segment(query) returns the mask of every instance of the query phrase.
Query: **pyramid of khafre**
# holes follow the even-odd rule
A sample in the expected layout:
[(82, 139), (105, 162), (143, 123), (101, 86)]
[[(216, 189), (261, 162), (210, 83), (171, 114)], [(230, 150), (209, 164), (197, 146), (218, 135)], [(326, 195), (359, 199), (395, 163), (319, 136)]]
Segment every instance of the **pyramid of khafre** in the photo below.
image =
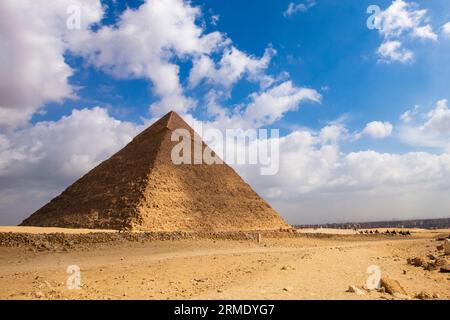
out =
[[(43, 226), (79, 228), (122, 229), (158, 231), (225, 231), (248, 230), (269, 230), (289, 227), (274, 210), (248, 186), (233, 169), (225, 164), (174, 164), (171, 159), (171, 149), (178, 143), (171, 140), (173, 130), (180, 128), (195, 134), (192, 128), (176, 113), (170, 112), (137, 136), (124, 148), (93, 169), (69, 187), (62, 193), (22, 222), (22, 226)], [(208, 148), (200, 139), (202, 149)]]

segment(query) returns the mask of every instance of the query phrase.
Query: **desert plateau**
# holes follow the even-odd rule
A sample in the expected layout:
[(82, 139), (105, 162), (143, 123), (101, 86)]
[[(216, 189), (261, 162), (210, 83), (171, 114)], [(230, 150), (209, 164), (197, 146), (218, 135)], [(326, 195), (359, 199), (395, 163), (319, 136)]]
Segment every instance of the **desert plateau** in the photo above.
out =
[[(208, 234), (123, 232), (31, 227), (0, 227), (0, 299), (354, 299), (450, 299), (450, 274), (443, 271), (449, 261), (443, 250), (444, 239), (450, 235), (450, 229), (435, 230), (411, 229), (411, 236), (390, 235), (382, 234), (360, 234), (354, 230), (308, 229), (291, 232), (261, 232), (259, 243), (257, 234), (241, 232)], [(407, 294), (389, 293), (383, 288), (368, 290), (366, 283), (371, 274), (366, 272), (369, 266), (377, 266), (381, 271), (380, 277), (396, 280)], [(72, 264), (80, 267), (81, 286), (77, 289), (68, 289), (67, 282), (70, 277), (67, 270)], [(436, 261), (446, 261), (446, 265), (435, 266)]]

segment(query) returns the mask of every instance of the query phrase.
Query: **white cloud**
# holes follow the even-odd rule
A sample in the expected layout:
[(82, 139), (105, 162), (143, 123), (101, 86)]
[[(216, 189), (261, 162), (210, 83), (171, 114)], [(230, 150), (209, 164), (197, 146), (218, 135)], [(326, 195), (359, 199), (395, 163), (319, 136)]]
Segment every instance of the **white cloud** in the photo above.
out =
[(286, 81), (267, 90), (259, 93), (251, 94), (251, 101), (244, 112), (243, 117), (247, 122), (252, 123), (257, 127), (263, 125), (270, 124), (280, 119), (286, 112), (296, 110), (301, 102), (305, 101), (316, 102), (320, 102), (321, 96), (316, 90), (307, 88), (299, 88), (294, 86), (291, 81)]
[(375, 139), (380, 139), (388, 137), (392, 134), (393, 129), (393, 125), (391, 123), (387, 122), (374, 121), (369, 123), (368, 123), (363, 130), (361, 134), (369, 136)]
[(377, 29), (384, 39), (377, 52), (381, 56), (383, 61), (390, 62), (396, 62), (405, 63), (413, 60), (413, 51), (403, 48), (403, 40), (405, 36), (433, 41), (437, 41), (438, 37), (431, 25), (427, 23), (427, 9), (418, 9), (416, 3), (409, 3), (403, 0), (394, 0), (388, 8), (377, 15), (375, 19), (375, 24)]
[(418, 107), (411, 111), (409, 109), (405, 114), (409, 116), (405, 118), (409, 121), (404, 121), (404, 125), (401, 126), (400, 133), (401, 140), (406, 143), (415, 146), (437, 148), (450, 151), (450, 111), (447, 99), (442, 99), (436, 103), (436, 107), (425, 113), (419, 113)]
[(413, 32), (414, 36), (425, 39), (429, 39), (433, 41), (437, 41), (438, 39), (438, 38), (437, 34), (434, 33), (431, 26), (429, 25), (424, 26), (415, 28)]
[(408, 110), (405, 112), (400, 116), (400, 120), (405, 123), (408, 123), (412, 121), (413, 119), (418, 113), (420, 109), (420, 106), (416, 105), (412, 110)]
[(152, 81), (154, 93), (161, 99), (150, 107), (152, 115), (161, 115), (170, 110), (184, 112), (195, 107), (195, 101), (185, 96), (179, 77), (179, 67), (172, 60), (176, 58), (184, 59), (211, 53), (227, 43), (227, 39), (219, 32), (204, 33), (204, 29), (195, 23), (201, 13), (200, 9), (180, 0), (161, 0), (157, 1), (148, 1), (135, 10), (128, 9), (121, 15), (119, 24), (115, 26), (105, 26), (96, 31), (72, 39), (72, 50), (86, 58), (94, 65), (119, 78), (146, 78)]
[(217, 117), (221, 118), (226, 117), (227, 113), (227, 108), (225, 108), (220, 104), (220, 100), (228, 98), (230, 94), (220, 90), (216, 90), (212, 89), (213, 90), (209, 90), (207, 94), (205, 95), (204, 99), (206, 103), (206, 109), (208, 114), (217, 118)]
[(402, 0), (394, 0), (390, 6), (376, 17), (375, 23), (380, 33), (386, 38), (396, 38), (406, 33), (410, 33), (414, 37), (424, 38), (433, 40), (437, 37), (434, 33), (431, 26), (425, 22), (426, 20), (427, 10), (423, 9), (416, 9), (416, 5)]
[[(31, 127), (14, 132), (3, 136), (4, 140), (1, 151), (1, 158), (0, 173), (2, 177), (9, 177), (22, 178), (14, 175), (18, 172), (17, 168), (26, 168), (26, 174), (45, 176), (51, 173), (55, 173), (66, 178), (73, 178), (78, 176), (95, 165), (134, 137), (138, 132), (138, 126), (117, 120), (109, 116), (106, 109), (97, 107), (92, 109), (73, 110), (71, 115), (63, 117), (58, 121), (40, 122)], [(40, 170), (35, 170), (38, 165)]]
[[(426, 153), (416, 153), (398, 154), (380, 153), (373, 151), (364, 151), (341, 154), (337, 145), (325, 146), (319, 144), (307, 146), (299, 152), (289, 145), (291, 152), (281, 155), (285, 162), (281, 167), (284, 171), (283, 180), (287, 182), (284, 186), (280, 180), (280, 185), (283, 189), (282, 196), (290, 197), (315, 190), (332, 191), (336, 192), (346, 190), (357, 191), (391, 187), (399, 193), (403, 191), (397, 186), (413, 185), (426, 181), (437, 186), (437, 180), (450, 176), (450, 156), (446, 154), (439, 156)], [(289, 178), (289, 172), (303, 176), (295, 179)], [(291, 144), (296, 142), (289, 137), (284, 142)], [(307, 167), (300, 165), (307, 163)], [(440, 182), (445, 183), (445, 179)]]
[(399, 41), (387, 41), (382, 43), (378, 49), (378, 53), (383, 59), (379, 61), (387, 62), (387, 63), (395, 61), (398, 62), (405, 63), (413, 61), (414, 56), (412, 51), (402, 48), (402, 43)]
[(347, 138), (348, 134), (348, 130), (341, 124), (331, 124), (321, 129), (319, 135), (321, 143), (324, 145), (331, 143), (334, 144), (338, 143), (341, 139)]
[(316, 3), (314, 0), (310, 0), (306, 3), (297, 3), (290, 2), (287, 9), (283, 12), (283, 16), (286, 17), (290, 17), (299, 12), (304, 12), (308, 11), (308, 9), (316, 5)]
[(266, 87), (273, 83), (273, 79), (264, 73), (276, 51), (270, 47), (266, 49), (264, 55), (259, 59), (255, 57), (248, 55), (233, 46), (225, 50), (221, 59), (217, 64), (217, 68), (214, 62), (209, 56), (203, 55), (199, 59), (195, 60), (189, 76), (189, 83), (191, 87), (195, 87), (204, 79), (210, 83), (229, 88), (246, 75), (249, 80), (260, 82)]
[[(65, 0), (50, 8), (46, 6), (31, 8), (26, 9), (27, 14), (21, 19), (20, 7), (9, 2), (5, 9), (14, 8), (14, 10), (5, 10), (25, 25), (28, 20), (36, 21), (36, 26), (32, 25), (27, 32), (22, 33), (23, 28), (14, 26), (14, 32), (8, 32), (8, 40), (22, 39), (30, 45), (20, 47), (16, 50), (6, 50), (7, 54), (21, 58), (21, 53), (28, 56), (7, 68), (14, 77), (3, 77), (2, 81), (9, 84), (2, 86), (2, 98), (0, 111), (1, 119), (4, 123), (14, 123), (13, 127), (19, 122), (25, 123), (46, 101), (57, 101), (74, 95), (74, 90), (67, 81), (73, 70), (64, 62), (64, 55), (67, 50), (74, 54), (82, 56), (88, 63), (118, 78), (144, 78), (150, 80), (153, 86), (153, 92), (159, 99), (150, 106), (152, 116), (159, 116), (170, 110), (185, 113), (195, 108), (198, 102), (191, 97), (187, 96), (180, 80), (180, 68), (178, 64), (180, 60), (192, 60), (193, 66), (189, 78), (191, 88), (204, 81), (217, 87), (216, 96), (225, 99), (234, 84), (244, 78), (250, 81), (259, 83), (262, 92), (256, 103), (263, 104), (262, 100), (281, 89), (270, 88), (289, 77), (286, 72), (277, 77), (270, 76), (266, 72), (272, 58), (277, 53), (269, 45), (261, 58), (246, 54), (231, 44), (231, 40), (219, 32), (205, 33), (204, 27), (196, 21), (202, 17), (200, 8), (192, 6), (190, 2), (174, 0), (147, 1), (135, 9), (127, 9), (118, 17), (117, 24), (105, 26), (92, 30), (88, 28), (91, 23), (99, 20), (103, 13), (99, 1), (89, 0), (82, 9), (83, 29), (70, 31), (65, 27), (67, 4)], [(295, 87), (283, 100), (292, 99), (281, 103), (276, 108), (294, 109), (300, 100), (299, 95), (310, 95), (314, 90), (304, 89), (300, 94)], [(21, 88), (11, 88), (9, 80), (15, 77), (20, 80)], [(43, 11), (42, 19), (35, 20), (27, 15)], [(28, 31), (34, 36), (43, 38), (42, 43), (29, 38)], [(22, 70), (20, 65), (38, 70), (37, 75), (28, 70)], [(31, 97), (22, 101), (7, 101), (13, 99), (23, 99)], [(217, 63), (212, 57), (221, 56)], [(223, 112), (217, 108), (212, 113)], [(20, 108), (9, 107), (16, 105), (24, 106)], [(283, 99), (279, 96), (277, 104)], [(9, 57), (0, 61), (9, 61)], [(23, 6), (24, 2), (16, 1)]]
[(248, 97), (249, 102), (238, 104), (231, 108), (227, 108), (221, 105), (221, 100), (228, 98), (230, 93), (218, 90), (210, 90), (205, 96), (205, 101), (207, 112), (215, 118), (211, 121), (207, 125), (223, 130), (228, 129), (240, 129), (259, 128), (271, 124), (280, 119), (288, 112), (297, 110), (301, 104), (306, 102), (313, 103), (321, 103), (321, 95), (314, 89), (303, 87), (297, 87), (289, 80), (287, 80), (256, 92), (251, 93)]
[[(12, 128), (26, 123), (30, 118), (45, 102), (60, 102), (65, 98), (73, 97), (75, 89), (69, 84), (68, 78), (73, 74), (73, 70), (64, 60), (64, 53), (67, 48), (67, 39), (71, 33), (81, 32), (91, 23), (99, 20), (103, 12), (99, 0), (63, 0), (52, 3), (44, 0), (29, 1), (21, 0), (1, 0), (0, 5), (0, 126)], [(71, 5), (79, 6), (82, 17), (82, 30), (71, 31), (66, 27), (67, 9)]]
[[(441, 202), (442, 197), (450, 189), (450, 154), (436, 155), (424, 152), (414, 152), (402, 154), (390, 153), (380, 153), (372, 150), (346, 153), (341, 151), (340, 144), (346, 137), (346, 130), (326, 127), (316, 133), (305, 130), (298, 130), (280, 139), (280, 171), (274, 176), (260, 176), (258, 169), (247, 166), (233, 166), (254, 187), (292, 222), (301, 223), (316, 223), (338, 221), (359, 221), (421, 217), (439, 217), (443, 209), (450, 208), (450, 199)], [(341, 132), (336, 135), (332, 134), (336, 139), (323, 139), (330, 132)]]
[(438, 101), (436, 105), (435, 109), (431, 110), (427, 115), (427, 120), (423, 127), (427, 130), (429, 130), (439, 134), (450, 134), (450, 110), (448, 106), (448, 102), (447, 99), (443, 99)]
[(447, 36), (450, 35), (450, 22), (447, 22), (447, 23), (443, 25), (442, 29), (445, 35), (446, 34)]

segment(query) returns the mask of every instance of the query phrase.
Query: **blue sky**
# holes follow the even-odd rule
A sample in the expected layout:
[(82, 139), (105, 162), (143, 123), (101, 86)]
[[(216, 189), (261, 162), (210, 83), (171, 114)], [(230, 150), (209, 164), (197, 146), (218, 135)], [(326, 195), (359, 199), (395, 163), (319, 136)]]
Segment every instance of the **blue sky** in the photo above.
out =
[[(0, 146), (3, 163), (0, 175), (16, 182), (18, 190), (32, 194), (30, 202), (15, 214), (12, 209), (22, 199), (10, 197), (13, 187), (4, 185), (0, 190), (0, 212), (4, 221), (14, 223), (31, 210), (36, 209), (91, 167), (108, 157), (138, 131), (175, 105), (177, 111), (191, 121), (206, 121), (209, 125), (224, 128), (231, 123), (259, 127), (279, 128), (286, 141), (292, 139), (290, 146), (282, 145), (282, 161), (303, 163), (297, 167), (285, 166), (278, 177), (258, 177), (250, 168), (235, 168), (290, 221), (310, 223), (397, 218), (449, 216), (450, 202), (441, 199), (448, 189), (450, 140), (450, 113), (447, 100), (450, 94), (450, 2), (440, 0), (416, 1), (390, 0), (218, 1), (151, 0), (147, 1), (89, 1), (80, 4), (82, 28), (73, 32), (64, 29), (67, 1), (52, 7), (42, 6), (42, 17), (30, 1), (5, 1), (2, 8), (12, 19), (2, 35), (5, 55), (2, 59), (2, 92), (12, 94), (0, 101), (0, 138), (7, 142)], [(44, 180), (36, 180), (32, 172), (42, 170), (44, 160), (56, 156), (40, 145), (56, 144), (54, 134), (66, 135), (75, 141), (73, 147), (59, 153), (61, 170), (49, 171)], [(377, 5), (380, 9), (377, 28), (369, 30), (367, 7)], [(97, 128), (84, 127), (84, 135), (69, 136), (78, 117)], [(83, 139), (109, 143), (91, 152), (84, 151), (80, 146)], [(29, 79), (15, 75), (18, 69), (31, 64), (41, 66), (35, 74), (26, 69)], [(234, 50), (233, 65), (221, 69), (221, 59)], [(27, 162), (17, 155), (25, 151), (36, 155), (36, 162)], [(25, 30), (35, 34), (37, 41), (30, 42), (19, 33)], [(342, 201), (341, 209), (333, 209), (335, 205), (324, 206), (324, 200)], [(45, 184), (47, 189), (38, 194), (29, 185)], [(372, 210), (364, 210), (368, 199), (377, 203)], [(219, 113), (207, 103), (213, 94)], [(274, 117), (269, 121), (258, 119), (257, 112)], [(212, 35), (218, 36), (212, 47), (205, 39)], [(182, 18), (171, 16), (170, 9), (180, 10)], [(146, 34), (126, 30), (125, 26), (144, 30)], [(354, 209), (349, 205), (356, 196), (359, 200)], [(296, 179), (283, 183), (290, 172)], [(30, 57), (23, 53), (28, 50), (39, 54)], [(175, 23), (158, 27), (173, 18)], [(196, 69), (203, 61), (208, 68)], [(31, 136), (35, 144), (23, 142)], [(281, 96), (274, 97), (276, 89), (281, 90)], [(158, 2), (166, 9), (158, 12)], [(49, 83), (49, 89), (44, 89), (41, 83)], [(388, 173), (379, 168), (392, 167)], [(25, 24), (27, 16), (34, 22)], [(324, 138), (327, 131), (333, 137)], [(305, 147), (303, 141), (313, 141)]]
[[(287, 71), (295, 84), (317, 89), (323, 95), (321, 105), (305, 103), (299, 111), (287, 113), (282, 120), (271, 124), (275, 127), (287, 130), (293, 126), (304, 126), (318, 130), (329, 122), (344, 116), (348, 128), (355, 131), (360, 130), (369, 122), (374, 119), (396, 123), (400, 114), (416, 105), (431, 108), (438, 100), (447, 97), (450, 87), (450, 41), (432, 42), (407, 38), (409, 48), (415, 52), (415, 61), (411, 63), (380, 63), (376, 50), (383, 38), (376, 30), (367, 29), (366, 22), (370, 15), (365, 11), (374, 1), (341, 1), (321, 0), (304, 12), (298, 12), (288, 17), (283, 14), (291, 1), (248, 1), (244, 3), (233, 1), (193, 1), (192, 5), (200, 7), (203, 13), (198, 23), (205, 23), (205, 32), (219, 31), (227, 34), (235, 46), (249, 55), (260, 57), (268, 46), (272, 46), (277, 52), (268, 69), (270, 73), (276, 74)], [(151, 81), (144, 79), (117, 79), (90, 65), (82, 57), (66, 52), (66, 61), (77, 72), (69, 79), (72, 84), (82, 87), (77, 93), (81, 100), (67, 100), (62, 103), (48, 103), (42, 108), (48, 112), (42, 115), (36, 114), (32, 121), (57, 120), (62, 116), (71, 114), (72, 109), (107, 104), (115, 118), (139, 123), (142, 117), (149, 117), (148, 106), (158, 98), (152, 94)], [(420, 2), (416, 2), (421, 9), (426, 8), (428, 16), (437, 30), (449, 20), (450, 4), (444, 1), (426, 1), (425, 6)], [(101, 25), (113, 25), (119, 21), (121, 13), (127, 8), (137, 9), (144, 1), (101, 1), (108, 7), (102, 20)], [(230, 108), (248, 99), (248, 95), (257, 89), (257, 84), (241, 81), (231, 90), (231, 97), (223, 104)], [(380, 151), (399, 150), (403, 151), (414, 150), (414, 147), (393, 141), (374, 142), (366, 139), (363, 143), (355, 143), (357, 148), (375, 148)], [(187, 83), (191, 61), (180, 61), (180, 77), (183, 84)], [(200, 100), (208, 88), (188, 91), (192, 96)], [(201, 107), (192, 113), (200, 119), (208, 119)], [(390, 6), (391, 1), (377, 1), (377, 5), (384, 9)], [(216, 14), (220, 17), (214, 26), (210, 18)]]

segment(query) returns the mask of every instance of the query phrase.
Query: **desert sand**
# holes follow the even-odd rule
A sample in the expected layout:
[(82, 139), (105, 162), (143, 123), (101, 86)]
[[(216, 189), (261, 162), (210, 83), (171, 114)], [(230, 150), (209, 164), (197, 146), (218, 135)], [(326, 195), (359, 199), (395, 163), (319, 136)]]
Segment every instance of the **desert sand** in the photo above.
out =
[[(263, 237), (260, 243), (254, 240), (237, 240), (196, 238), (164, 241), (126, 241), (110, 243), (84, 244), (41, 250), (29, 245), (8, 246), (3, 243), (0, 248), (0, 299), (400, 299), (382, 291), (364, 289), (368, 277), (367, 268), (372, 265), (379, 266), (382, 276), (397, 280), (406, 291), (413, 300), (421, 291), (435, 299), (450, 299), (450, 274), (413, 266), (406, 262), (411, 257), (444, 256), (436, 247), (443, 242), (437, 238), (449, 235), (450, 230), (412, 230), (412, 237), (345, 234), (349, 231), (328, 230), (303, 230), (294, 237)], [(81, 271), (81, 288), (71, 290), (66, 287), (68, 265), (78, 265)], [(42, 228), (2, 227), (0, 233), (42, 233)], [(89, 231), (74, 229), (58, 229), (47, 231), (75, 234)], [(361, 294), (347, 291), (350, 285), (361, 289)]]

